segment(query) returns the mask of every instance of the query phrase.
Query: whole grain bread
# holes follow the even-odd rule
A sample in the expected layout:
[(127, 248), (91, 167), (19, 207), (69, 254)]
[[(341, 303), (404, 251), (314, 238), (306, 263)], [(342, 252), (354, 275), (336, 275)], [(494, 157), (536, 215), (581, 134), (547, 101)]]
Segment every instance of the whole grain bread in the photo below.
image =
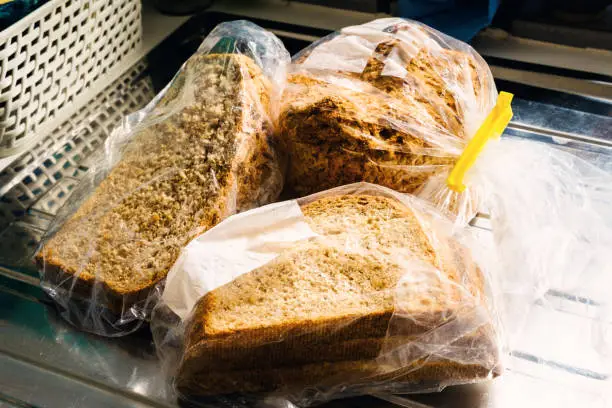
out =
[[(475, 381), (488, 379), (500, 373), (478, 364), (458, 364), (452, 361), (417, 361), (400, 372), (385, 373), (385, 368), (372, 360), (357, 361), (325, 362), (289, 367), (263, 368), (235, 371), (215, 370), (201, 371), (186, 380), (182, 380), (176, 385), (179, 393), (190, 398), (206, 396), (241, 393), (256, 393), (274, 390), (283, 391), (284, 395), (299, 404), (303, 399), (304, 405), (311, 405), (315, 402), (324, 402), (326, 399), (362, 395), (366, 389), (378, 392), (406, 393), (438, 389), (448, 384), (458, 385), (471, 383)], [(300, 387), (312, 387), (315, 383), (317, 388), (310, 388), (310, 395), (305, 395), (300, 392)]]
[(121, 158), (93, 193), (44, 245), (36, 257), (48, 286), (64, 288), (72, 296), (84, 298), (102, 305), (121, 315), (135, 303), (146, 298), (155, 284), (164, 278), (184, 245), (197, 235), (231, 214), (267, 203), (277, 198), (282, 188), (282, 181), (272, 128), (270, 105), (271, 84), (257, 64), (247, 56), (235, 54), (196, 54), (188, 60), (167, 91), (149, 115), (149, 119), (125, 146), (121, 147)]
[[(298, 193), (304, 195), (346, 184), (363, 181), (382, 185), (401, 192), (414, 193), (433, 175), (449, 171), (464, 147), (472, 129), (468, 129), (468, 118), (484, 118), (493, 100), (491, 96), (492, 79), (485, 63), (475, 53), (464, 50), (454, 50), (432, 45), (434, 35), (416, 23), (404, 22), (400, 27), (413, 35), (413, 43), (407, 43), (399, 37), (378, 42), (362, 72), (334, 70), (330, 63), (323, 70), (304, 63), (318, 47), (327, 47), (325, 40), (297, 58), (292, 65), (293, 74), (289, 76), (280, 116), (280, 130), (289, 155), (288, 185)], [(337, 57), (339, 66), (355, 57), (351, 52)], [(407, 53), (402, 51), (402, 47), (412, 47), (418, 51)], [(354, 39), (348, 44), (358, 41), (368, 42), (368, 37)], [(390, 73), (387, 67), (395, 64), (398, 69)], [(341, 33), (329, 41), (336, 41), (346, 35)]]
[[(435, 221), (392, 198), (373, 195), (344, 195), (323, 197), (302, 207), (306, 220), (319, 237), (298, 243), (271, 262), (206, 294), (197, 303), (185, 333), (185, 350), (176, 379), (178, 388), (185, 394), (213, 394), (229, 392), (265, 391), (302, 385), (309, 379), (317, 384), (337, 371), (352, 379), (353, 363), (376, 369), (374, 374), (381, 375), (380, 366), (371, 362), (383, 353), (427, 341), (427, 336), (446, 324), (486, 304), (481, 273), (463, 247), (436, 231)], [(449, 374), (455, 369), (473, 380), (489, 374), (497, 363), (497, 352), (491, 324), (476, 323), (471, 328), (468, 323), (462, 336), (446, 339), (456, 355), (440, 353), (439, 363)], [(416, 361), (432, 356), (421, 355)], [(479, 366), (472, 371), (467, 366)]]

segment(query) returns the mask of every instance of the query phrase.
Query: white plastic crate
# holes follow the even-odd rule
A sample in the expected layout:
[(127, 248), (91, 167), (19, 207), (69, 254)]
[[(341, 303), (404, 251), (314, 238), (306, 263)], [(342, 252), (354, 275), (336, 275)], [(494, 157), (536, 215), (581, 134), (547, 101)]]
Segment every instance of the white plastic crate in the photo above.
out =
[(39, 225), (39, 215), (46, 215), (52, 217), (69, 196), (73, 188), (87, 171), (92, 153), (104, 145), (106, 139), (124, 116), (143, 107), (154, 97), (155, 93), (149, 78), (141, 76), (146, 68), (146, 62), (142, 61), (133, 67), (67, 120), (0, 172), (0, 231), (14, 224), (27, 223), (33, 228), (43, 228), (47, 225)]
[(129, 59), (132, 54), (138, 52), (142, 42), (141, 11), (141, 0), (52, 0), (0, 33), (0, 157), (16, 154), (26, 150), (70, 116), (78, 105), (76, 98), (93, 97), (106, 82), (105, 75)]

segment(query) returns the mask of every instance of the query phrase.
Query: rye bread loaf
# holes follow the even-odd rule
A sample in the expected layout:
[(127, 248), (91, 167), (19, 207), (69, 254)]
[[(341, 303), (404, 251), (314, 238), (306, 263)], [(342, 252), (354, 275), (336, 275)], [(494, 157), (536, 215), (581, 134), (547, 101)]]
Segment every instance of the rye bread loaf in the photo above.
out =
[(475, 128), (493, 106), (495, 90), (491, 75), (485, 62), (464, 43), (464, 49), (453, 49), (435, 36), (434, 31), (412, 22), (404, 22), (395, 29), (398, 34), (376, 44), (371, 55), (363, 56), (365, 67), (359, 72), (342, 70), (344, 66), (355, 59), (354, 50), (329, 61), (337, 61), (338, 69), (334, 69), (334, 62), (327, 63), (322, 70), (306, 62), (321, 47), (331, 47), (329, 43), (345, 41), (347, 47), (352, 47), (355, 42), (369, 44), (371, 29), (361, 36), (352, 31), (340, 33), (329, 40), (316, 44), (293, 62), (281, 109), (279, 127), (289, 154), (288, 185), (297, 192), (304, 195), (346, 184), (363, 181), (382, 185), (401, 192), (414, 193), (432, 176), (449, 172)]
[(120, 315), (137, 301), (145, 299), (154, 285), (164, 278), (184, 245), (195, 236), (233, 213), (264, 204), (277, 198), (283, 185), (276, 153), (270, 113), (271, 83), (251, 58), (236, 54), (196, 54), (189, 59), (150, 115), (156, 117), (136, 133), (123, 150), (120, 160), (91, 195), (43, 247), (36, 257), (48, 285), (67, 289), (71, 295), (93, 300)]
[[(436, 232), (431, 220), (392, 198), (372, 195), (343, 195), (321, 198), (302, 207), (306, 220), (319, 237), (296, 244), (269, 263), (204, 295), (195, 307), (185, 332), (185, 347), (175, 384), (184, 395), (205, 395), (251, 391), (264, 391), (334, 382), (334, 377), (345, 375), (347, 381), (373, 375), (385, 375), (373, 361), (383, 352), (424, 341), (427, 335), (455, 318), (485, 304), (483, 277), (463, 247)], [(491, 324), (476, 324), (456, 339), (447, 339), (456, 355), (441, 353), (438, 357), (425, 355), (415, 358), (415, 363), (422, 360), (429, 373), (441, 372), (446, 375), (422, 379), (442, 382), (452, 378), (453, 369), (459, 382), (486, 377), (497, 364), (497, 350)], [(420, 378), (417, 370), (405, 380)], [(443, 368), (429, 367), (432, 362)], [(363, 369), (355, 371), (355, 364)]]

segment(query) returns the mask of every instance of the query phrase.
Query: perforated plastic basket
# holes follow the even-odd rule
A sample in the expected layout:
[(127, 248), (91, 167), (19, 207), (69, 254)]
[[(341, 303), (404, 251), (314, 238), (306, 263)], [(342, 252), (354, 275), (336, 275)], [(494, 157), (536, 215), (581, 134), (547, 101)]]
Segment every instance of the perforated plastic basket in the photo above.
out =
[(93, 97), (106, 82), (105, 77), (140, 49), (142, 33), (140, 0), (52, 0), (0, 33), (0, 157), (16, 154), (26, 150), (69, 117), (84, 99)]
[[(0, 240), (4, 237), (4, 246), (0, 241), (0, 265), (5, 263), (7, 255), (28, 259), (31, 254), (25, 254), (16, 250), (6, 250), (7, 243), (19, 244), (19, 237), (26, 231), (44, 231), (47, 226), (44, 220), (52, 218), (71, 193), (73, 188), (88, 170), (94, 152), (103, 147), (104, 142), (113, 129), (118, 125), (124, 116), (141, 108), (156, 95), (149, 78), (142, 75), (146, 68), (146, 61), (141, 61), (107, 87), (60, 126), (52, 131), (29, 150), (23, 153), (8, 166), (0, 172)], [(30, 237), (30, 233), (24, 235)]]

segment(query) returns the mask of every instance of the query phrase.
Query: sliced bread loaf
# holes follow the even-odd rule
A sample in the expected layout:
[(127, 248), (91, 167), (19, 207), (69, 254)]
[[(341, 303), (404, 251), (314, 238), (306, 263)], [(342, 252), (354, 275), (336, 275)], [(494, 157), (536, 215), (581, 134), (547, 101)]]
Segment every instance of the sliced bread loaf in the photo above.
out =
[[(483, 282), (480, 272), (463, 248), (437, 232), (431, 220), (392, 198), (372, 195), (345, 195), (320, 198), (302, 207), (308, 223), (321, 236), (297, 244), (266, 265), (206, 294), (197, 304), (185, 333), (185, 351), (177, 376), (177, 385), (185, 394), (191, 392), (209, 394), (246, 391), (268, 391), (278, 388), (280, 379), (314, 379), (316, 384), (345, 365), (366, 363), (369, 368), (378, 366), (371, 361), (384, 352), (423, 341), (426, 334), (485, 304)], [(443, 353), (415, 357), (415, 361), (433, 356), (447, 371), (467, 369), (463, 365), (480, 367), (472, 373), (472, 379), (479, 378), (496, 364), (496, 349), (489, 324), (474, 323), (474, 327), (463, 327), (465, 333), (445, 340), (460, 354), (471, 348), (482, 348), (482, 359), (472, 362), (458, 357), (454, 360)], [(291, 380), (281, 383), (283, 387), (302, 385)], [(312, 366), (320, 375), (312, 377)]]
[(254, 61), (244, 55), (232, 54), (196, 54), (190, 58), (151, 114), (154, 119), (149, 120), (123, 148), (121, 158), (93, 193), (43, 247), (36, 257), (48, 285), (67, 289), (71, 295), (82, 297), (122, 314), (136, 302), (146, 298), (153, 286), (164, 278), (184, 245), (197, 234), (213, 226), (227, 215), (275, 200), (282, 189), (282, 179), (275, 151), (270, 112), (271, 84)]
[[(294, 61), (285, 92), (279, 122), (280, 131), (289, 153), (288, 186), (303, 195), (342, 185), (363, 181), (382, 185), (401, 192), (415, 193), (431, 177), (450, 170), (471, 136), (495, 102), (495, 87), (487, 65), (469, 46), (446, 42), (440, 33), (413, 22), (404, 21), (395, 26), (370, 28), (366, 25), (351, 28), (314, 45)], [(323, 67), (317, 67), (321, 59), (316, 56), (341, 47), (346, 52), (328, 60)], [(450, 211), (456, 212), (458, 203), (450, 203)]]

